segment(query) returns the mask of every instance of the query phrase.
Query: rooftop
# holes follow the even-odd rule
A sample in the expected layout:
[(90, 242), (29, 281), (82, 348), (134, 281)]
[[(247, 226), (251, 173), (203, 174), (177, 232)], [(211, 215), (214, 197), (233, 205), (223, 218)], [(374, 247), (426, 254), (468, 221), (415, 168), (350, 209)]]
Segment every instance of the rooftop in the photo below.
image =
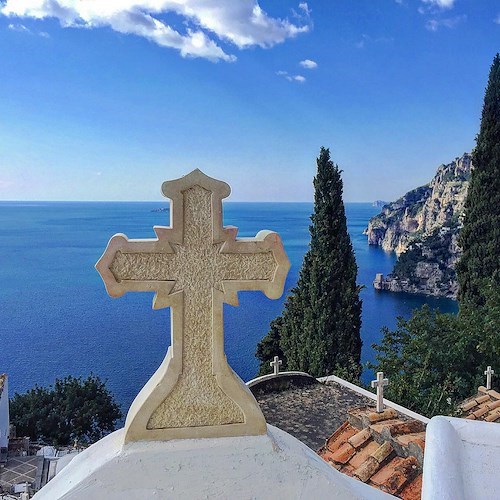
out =
[(315, 451), (323, 444), (327, 430), (336, 429), (348, 418), (347, 409), (354, 407), (369, 404), (373, 401), (358, 394), (346, 387), (334, 382), (324, 383), (316, 382), (312, 385), (290, 384), (286, 390), (272, 390), (268, 392), (260, 393), (255, 385), (251, 387), (268, 423), (285, 431), (301, 441)]
[(10, 492), (13, 486), (20, 483), (28, 483), (38, 489), (40, 485), (43, 463), (44, 460), (42, 456), (28, 456), (24, 457), (10, 457), (4, 467), (0, 468), (0, 492)]
[(336, 469), (350, 476), (385, 492), (406, 500), (419, 499), (421, 495), (423, 458), (425, 445), (425, 425), (419, 421), (400, 414), (390, 407), (377, 414), (372, 406), (349, 410), (347, 420), (327, 439), (325, 444), (318, 450), (318, 454)]
[(459, 408), (461, 417), (471, 420), (479, 420), (489, 422), (493, 422), (500, 421), (500, 393), (494, 390), (488, 390), (483, 386), (479, 386), (477, 395), (476, 395), (464, 401)]

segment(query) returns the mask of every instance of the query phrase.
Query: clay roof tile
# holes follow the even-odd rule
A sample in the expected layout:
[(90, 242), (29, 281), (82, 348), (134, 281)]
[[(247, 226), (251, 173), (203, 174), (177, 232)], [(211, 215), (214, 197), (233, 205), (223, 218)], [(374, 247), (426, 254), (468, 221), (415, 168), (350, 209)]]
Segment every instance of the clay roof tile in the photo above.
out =
[(464, 401), (459, 407), (462, 413), (462, 418), (473, 420), (482, 420), (490, 422), (494, 422), (499, 419), (500, 415), (496, 414), (500, 407), (500, 393), (494, 390), (488, 390), (482, 386), (478, 388), (478, 394), (475, 396)]
[(402, 489), (398, 496), (403, 500), (421, 500), (422, 482), (422, 478), (423, 478), (422, 474), (419, 474), (410, 482)]
[(417, 460), (413, 457), (403, 458), (397, 457), (392, 460), (373, 476), (370, 481), (378, 485), (380, 489), (394, 495), (398, 494), (406, 484), (410, 483), (420, 472)]
[(386, 409), (383, 413), (375, 413), (370, 406), (349, 411), (349, 420), (336, 430), (326, 442), (325, 446), (318, 451), (319, 455), (339, 471), (386, 492), (408, 500), (420, 499), (421, 483), (417, 479), (422, 473), (421, 467), (425, 445), (425, 426), (420, 422), (400, 415), (391, 408)]
[(371, 436), (369, 428), (367, 428), (360, 431), (349, 439), (348, 441), (353, 447), (358, 448), (364, 444)]
[(482, 403), (490, 400), (490, 398), (489, 394), (484, 394), (486, 395), (480, 396), (475, 398), (475, 400), (477, 404), (481, 404)]
[(496, 400), (500, 400), (500, 393), (495, 390), (489, 390), (488, 393), (488, 395)]
[(329, 451), (334, 452), (339, 448), (358, 432), (358, 430), (352, 426), (346, 421), (333, 435), (329, 437), (326, 443), (326, 447)]
[(338, 463), (343, 464), (347, 463), (356, 452), (356, 448), (353, 447), (350, 443), (346, 442), (339, 447), (331, 456), (331, 460)]
[(490, 422), (494, 422), (500, 418), (500, 411), (498, 410), (492, 412), (484, 418), (485, 421)]

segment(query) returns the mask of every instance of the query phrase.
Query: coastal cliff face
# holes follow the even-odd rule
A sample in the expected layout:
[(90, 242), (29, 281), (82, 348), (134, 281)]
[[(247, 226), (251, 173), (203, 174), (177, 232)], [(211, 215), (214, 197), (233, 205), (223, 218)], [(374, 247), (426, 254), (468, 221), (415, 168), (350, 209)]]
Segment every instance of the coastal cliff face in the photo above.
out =
[(471, 171), (471, 157), (467, 152), (447, 165), (441, 165), (430, 183), (406, 193), (402, 198), (384, 206), (381, 213), (371, 219), (365, 233), (368, 237), (368, 244), (381, 246), (385, 251), (395, 251), (398, 255), (398, 260), (392, 273), (387, 277), (378, 275), (374, 282), (375, 289), (418, 293), (455, 298), (458, 290), (454, 268), (460, 256), (460, 251), (457, 242)]

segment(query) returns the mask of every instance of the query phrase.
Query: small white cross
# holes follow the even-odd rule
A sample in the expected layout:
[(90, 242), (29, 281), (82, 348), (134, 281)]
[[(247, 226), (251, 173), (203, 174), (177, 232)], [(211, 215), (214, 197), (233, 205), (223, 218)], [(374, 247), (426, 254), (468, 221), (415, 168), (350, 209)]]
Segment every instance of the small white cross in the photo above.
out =
[(486, 376), (486, 389), (489, 390), (491, 389), (492, 374), (493, 375), (495, 374), (494, 370), (492, 370), (491, 366), (488, 366), (486, 371), (484, 371), (484, 373)]
[(282, 360), (280, 360), (278, 356), (274, 356), (274, 361), (270, 362), (270, 366), (273, 367), (274, 371), (274, 375), (278, 375), (279, 373), (279, 366), (282, 365)]
[(389, 384), (388, 378), (384, 378), (383, 372), (377, 372), (377, 379), (372, 381), (371, 382), (371, 387), (377, 389), (377, 405), (376, 409), (377, 413), (382, 413), (384, 408), (383, 399), (383, 387)]

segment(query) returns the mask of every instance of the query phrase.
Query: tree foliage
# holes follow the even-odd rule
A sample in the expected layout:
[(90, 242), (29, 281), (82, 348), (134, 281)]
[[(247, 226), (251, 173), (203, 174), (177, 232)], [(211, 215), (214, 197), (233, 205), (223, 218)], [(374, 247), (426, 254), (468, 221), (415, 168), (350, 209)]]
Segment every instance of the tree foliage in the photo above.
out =
[(85, 379), (68, 376), (62, 379), (56, 379), (54, 386), (44, 387), (36, 386), (24, 394), (15, 394), (10, 403), (10, 411), (11, 423), (15, 425), (17, 434), (23, 436), (28, 436), (34, 440), (38, 439), (54, 445), (70, 445), (76, 438), (80, 443), (89, 444), (98, 440), (111, 431), (115, 430), (116, 423), (122, 416), (120, 409), (103, 381), (97, 376), (91, 375)]
[(361, 301), (359, 297), (359, 288), (356, 283), (357, 267), (350, 238), (348, 233), (342, 195), (343, 187), (340, 169), (331, 161), (329, 150), (322, 147), (317, 162), (317, 174), (314, 180), (315, 195), (314, 212), (311, 218), (310, 232), (311, 240), (309, 249), (305, 256), (297, 284), (287, 298), (282, 315), (273, 321), (269, 333), (258, 345), (256, 355), (261, 362), (260, 373), (270, 372), (269, 361), (276, 355), (281, 356), (285, 369), (305, 371), (316, 377), (342, 371), (343, 375), (354, 379), (359, 377), (361, 345), (360, 333), (361, 321)]
[(473, 169), (466, 202), (464, 225), (461, 231), (459, 243), (463, 250), (463, 254), (457, 266), (457, 274), (460, 287), (459, 298), (462, 305), (467, 306), (465, 311), (470, 310), (469, 305), (482, 307), (486, 300), (484, 292), (490, 280), (498, 285), (500, 281), (500, 55), (497, 54), (492, 64), (485, 94), (480, 131), (477, 137), (477, 143), (472, 155)]
[(472, 395), (475, 386), (481, 379), (476, 366), (477, 352), (476, 348), (477, 336), (463, 335), (461, 323), (456, 315), (438, 313), (425, 306), (420, 309), (416, 309), (410, 319), (398, 318), (397, 328), (393, 331), (383, 328), (383, 338), (380, 344), (374, 346), (377, 362), (369, 366), (383, 372), (390, 377), (390, 383), (385, 392), (388, 398), (410, 409), (429, 417), (439, 414), (450, 414), (458, 401)]

